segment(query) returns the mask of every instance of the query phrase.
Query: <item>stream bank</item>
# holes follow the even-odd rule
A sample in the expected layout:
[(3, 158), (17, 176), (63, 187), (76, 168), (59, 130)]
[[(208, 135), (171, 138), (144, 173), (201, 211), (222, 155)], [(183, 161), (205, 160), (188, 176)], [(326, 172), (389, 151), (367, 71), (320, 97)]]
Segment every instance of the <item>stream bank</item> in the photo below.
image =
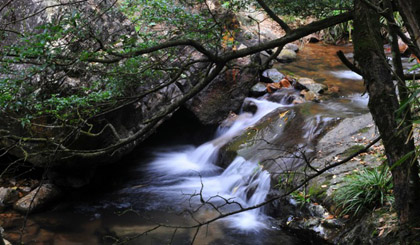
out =
[[(170, 182), (167, 178), (160, 179), (145, 170), (145, 166), (156, 159), (156, 150), (153, 146), (159, 145), (162, 152), (162, 146), (189, 144), (198, 147), (213, 137), (215, 128), (210, 127), (202, 131), (202, 127), (192, 115), (181, 111), (173, 117), (183, 120), (177, 125), (169, 123), (166, 129), (161, 127), (160, 136), (145, 143), (140, 151), (122, 160), (126, 164), (131, 162), (126, 169), (112, 168), (95, 176), (97, 180), (82, 194), (66, 194), (67, 198), (52, 210), (48, 212), (31, 215), (27, 225), (25, 241), (36, 241), (40, 243), (57, 242), (76, 242), (98, 244), (113, 240), (101, 240), (107, 236), (125, 237), (141, 233), (150, 229), (158, 222), (190, 224), (185, 215), (178, 215), (182, 210), (181, 206), (171, 198), (163, 198), (158, 192), (147, 189), (153, 179), (157, 179), (161, 186), (167, 190), (166, 183), (179, 184), (181, 180)], [(268, 136), (270, 144), (284, 145), (305, 147), (307, 153), (328, 161), (355, 145), (369, 139), (375, 131), (366, 109), (366, 98), (360, 97), (361, 81), (354, 77), (349, 78), (343, 67), (337, 64), (325, 71), (323, 67), (329, 67), (330, 61), (323, 62), (318, 53), (308, 64), (307, 52), (333, 53), (338, 47), (327, 47), (326, 51), (324, 45), (307, 45), (299, 54), (294, 64), (277, 64), (276, 68), (286, 74), (291, 75), (293, 65), (302, 66), (301, 61), (311, 72), (320, 71), (311, 78), (321, 83), (336, 84), (329, 79), (334, 79), (343, 84), (338, 96), (325, 98), (320, 102), (304, 102), (296, 105), (292, 103), (267, 114), (262, 122), (261, 130), (255, 130), (259, 123), (248, 127), (238, 137), (245, 137), (246, 142), (251, 143), (263, 136)], [(197, 242), (205, 244), (278, 244), (279, 242), (287, 244), (298, 244), (303, 242), (319, 244), (319, 239), (334, 237), (343, 226), (336, 226), (320, 205), (310, 204), (303, 213), (290, 199), (284, 203), (276, 203), (265, 212), (277, 219), (266, 217), (267, 228), (257, 231), (240, 231), (223, 222), (213, 225), (208, 236), (202, 235)], [(330, 194), (339, 183), (334, 176), (352, 172), (355, 167), (362, 166), (359, 161), (347, 168), (340, 169), (336, 172), (331, 172), (321, 179), (314, 180), (308, 187), (315, 186), (317, 190), (322, 189), (318, 197), (311, 202), (327, 203), (324, 193)], [(17, 242), (19, 235), (19, 228), (23, 221), (22, 217), (15, 213), (8, 213), (9, 217), (0, 225), (6, 228), (6, 238)], [(172, 231), (165, 229), (141, 241), (156, 244), (166, 242), (172, 235)], [(271, 94), (278, 102), (295, 95), (292, 90), (288, 89)], [(177, 244), (185, 244), (193, 235), (189, 230), (178, 234)], [(319, 229), (331, 223), (335, 234), (326, 237), (319, 233)], [(260, 158), (260, 165), (254, 165), (256, 169), (276, 171), (275, 164), (262, 163)], [(259, 151), (257, 147), (255, 152), (239, 153), (245, 159), (258, 155)], [(265, 149), (264, 154), (267, 159), (280, 152), (276, 150)], [(167, 148), (163, 152), (183, 151), (187, 148), (179, 147)], [(308, 214), (315, 218), (311, 224), (299, 222), (308, 218)], [(204, 212), (200, 218), (208, 218), (215, 214), (210, 212)], [(271, 185), (275, 187), (278, 175), (271, 178)], [(232, 155), (229, 160), (225, 160), (225, 166), (235, 159)], [(314, 162), (319, 169), (325, 162)], [(318, 227), (318, 234), (307, 232)], [(344, 79), (333, 74), (343, 74), (348, 77)], [(215, 173), (220, 174), (223, 169), (215, 168)], [(308, 240), (298, 240), (306, 234)], [(296, 167), (302, 163), (288, 163)], [(179, 197), (182, 192), (178, 190), (175, 195)], [(174, 166), (166, 171), (176, 171)], [(267, 144), (256, 146), (267, 148)], [(274, 188), (269, 195), (276, 194)], [(355, 88), (354, 92), (345, 88)], [(365, 130), (359, 131), (358, 126)], [(171, 135), (176, 137), (162, 137)], [(308, 77), (309, 73), (302, 76)]]

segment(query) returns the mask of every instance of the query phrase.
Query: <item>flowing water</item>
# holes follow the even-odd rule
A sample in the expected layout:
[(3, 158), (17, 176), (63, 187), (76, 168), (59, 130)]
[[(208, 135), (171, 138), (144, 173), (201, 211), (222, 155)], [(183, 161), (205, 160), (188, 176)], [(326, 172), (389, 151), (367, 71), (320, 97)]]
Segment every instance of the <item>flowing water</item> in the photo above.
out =
[[(312, 44), (306, 47), (300, 52), (298, 61), (290, 64), (279, 65), (279, 69), (284, 72), (313, 78), (320, 82), (337, 85), (342, 89), (342, 96), (319, 104), (308, 102), (298, 106), (290, 105), (283, 100), (279, 104), (262, 99), (247, 98), (247, 103), (253, 103), (258, 108), (255, 113), (242, 112), (230, 126), (219, 128), (212, 139), (200, 145), (175, 145), (163, 147), (157, 147), (146, 153), (132, 157), (131, 161), (136, 164), (121, 163), (129, 166), (125, 170), (115, 171), (115, 176), (101, 180), (103, 183), (116, 181), (116, 184), (109, 183), (103, 188), (96, 186), (92, 188), (106, 189), (93, 196), (94, 189), (89, 190), (89, 195), (76, 196), (82, 200), (73, 200), (68, 204), (59, 206), (56, 210), (32, 216), (27, 226), (37, 230), (27, 233), (26, 240), (37, 239), (38, 243), (73, 244), (101, 244), (114, 242), (113, 237), (128, 237), (145, 233), (128, 244), (166, 244), (172, 241), (173, 244), (188, 244), (194, 239), (199, 244), (302, 244), (299, 238), (281, 231), (264, 212), (264, 208), (258, 208), (233, 215), (201, 228), (197, 234), (195, 229), (174, 229), (175, 226), (186, 227), (215, 218), (222, 213), (230, 212), (256, 205), (264, 201), (271, 187), (271, 179), (266, 167), (258, 163), (263, 159), (256, 153), (249, 157), (237, 157), (224, 169), (217, 165), (219, 150), (234, 137), (253, 127), (268, 116), (299, 108), (303, 116), (297, 118), (293, 132), (279, 131), (273, 137), (299, 145), (304, 145), (313, 142), (330, 122), (337, 119), (365, 113), (367, 97), (360, 97), (363, 87), (359, 77), (346, 69), (332, 55), (339, 48)], [(163, 225), (154, 231), (155, 224)]]

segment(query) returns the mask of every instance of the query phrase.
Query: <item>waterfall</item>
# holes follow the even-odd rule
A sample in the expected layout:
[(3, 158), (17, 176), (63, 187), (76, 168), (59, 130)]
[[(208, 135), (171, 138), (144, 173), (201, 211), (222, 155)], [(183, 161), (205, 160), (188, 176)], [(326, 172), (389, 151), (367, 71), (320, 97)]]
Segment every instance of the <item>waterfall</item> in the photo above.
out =
[[(218, 129), (216, 138), (197, 147), (192, 146), (156, 152), (154, 160), (147, 166), (147, 174), (153, 179), (150, 185), (144, 190), (154, 193), (159, 193), (164, 196), (174, 196), (189, 193), (202, 193), (203, 198), (215, 197), (210, 200), (220, 205), (228, 200), (236, 203), (222, 206), (226, 211), (234, 211), (240, 208), (239, 204), (244, 208), (256, 205), (264, 201), (270, 188), (270, 174), (256, 163), (238, 157), (224, 170), (215, 165), (219, 148), (246, 128), (255, 124), (263, 117), (275, 109), (286, 105), (257, 99), (247, 98), (246, 100), (255, 104), (258, 110), (253, 114), (244, 112), (239, 115), (231, 126)], [(225, 219), (229, 222), (229, 226), (243, 230), (255, 230), (265, 227), (264, 222), (265, 217), (261, 209), (255, 209), (234, 215)], [(198, 196), (195, 201), (199, 201)]]

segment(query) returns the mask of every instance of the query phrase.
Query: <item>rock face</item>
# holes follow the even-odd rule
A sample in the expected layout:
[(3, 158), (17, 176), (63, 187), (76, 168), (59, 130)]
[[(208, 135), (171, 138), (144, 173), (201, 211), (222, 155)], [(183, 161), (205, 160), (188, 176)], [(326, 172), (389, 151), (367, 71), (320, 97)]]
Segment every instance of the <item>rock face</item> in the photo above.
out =
[(236, 65), (241, 67), (250, 66), (250, 68), (228, 70), (214, 79), (208, 87), (207, 87), (187, 103), (186, 107), (193, 112), (202, 123), (206, 125), (213, 124), (217, 124), (223, 121), (228, 116), (231, 111), (238, 111), (241, 107), (243, 101), (248, 95), (251, 89), (257, 81), (258, 70), (251, 66), (254, 62), (254, 57), (245, 57), (237, 60)]
[(61, 194), (58, 188), (51, 184), (43, 184), (43, 185), (35, 189), (28, 194), (17, 201), (14, 205), (14, 209), (22, 213), (38, 211), (44, 209)]

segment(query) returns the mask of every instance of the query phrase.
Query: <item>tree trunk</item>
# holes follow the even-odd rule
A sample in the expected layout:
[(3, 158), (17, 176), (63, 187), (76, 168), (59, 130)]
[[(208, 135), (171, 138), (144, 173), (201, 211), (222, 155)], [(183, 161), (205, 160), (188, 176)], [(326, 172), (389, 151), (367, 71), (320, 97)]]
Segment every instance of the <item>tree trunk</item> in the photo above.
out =
[[(413, 125), (407, 120), (401, 122), (403, 117), (395, 112), (399, 109), (398, 99), (390, 70), (385, 57), (380, 31), (379, 15), (365, 4), (362, 0), (355, 0), (354, 37), (354, 42), (355, 58), (363, 74), (367, 90), (370, 98), (368, 106), (381, 135), (385, 149), (386, 156), (392, 173), (394, 187), (395, 205), (397, 211), (402, 225), (412, 225), (420, 221), (420, 185), (418, 173), (418, 163), (414, 152), (415, 148), (413, 138), (409, 135)], [(413, 154), (400, 164), (396, 164), (401, 158), (411, 153)]]
[(418, 0), (397, 0), (399, 11), (404, 21), (408, 31), (414, 43), (420, 48), (420, 1)]

